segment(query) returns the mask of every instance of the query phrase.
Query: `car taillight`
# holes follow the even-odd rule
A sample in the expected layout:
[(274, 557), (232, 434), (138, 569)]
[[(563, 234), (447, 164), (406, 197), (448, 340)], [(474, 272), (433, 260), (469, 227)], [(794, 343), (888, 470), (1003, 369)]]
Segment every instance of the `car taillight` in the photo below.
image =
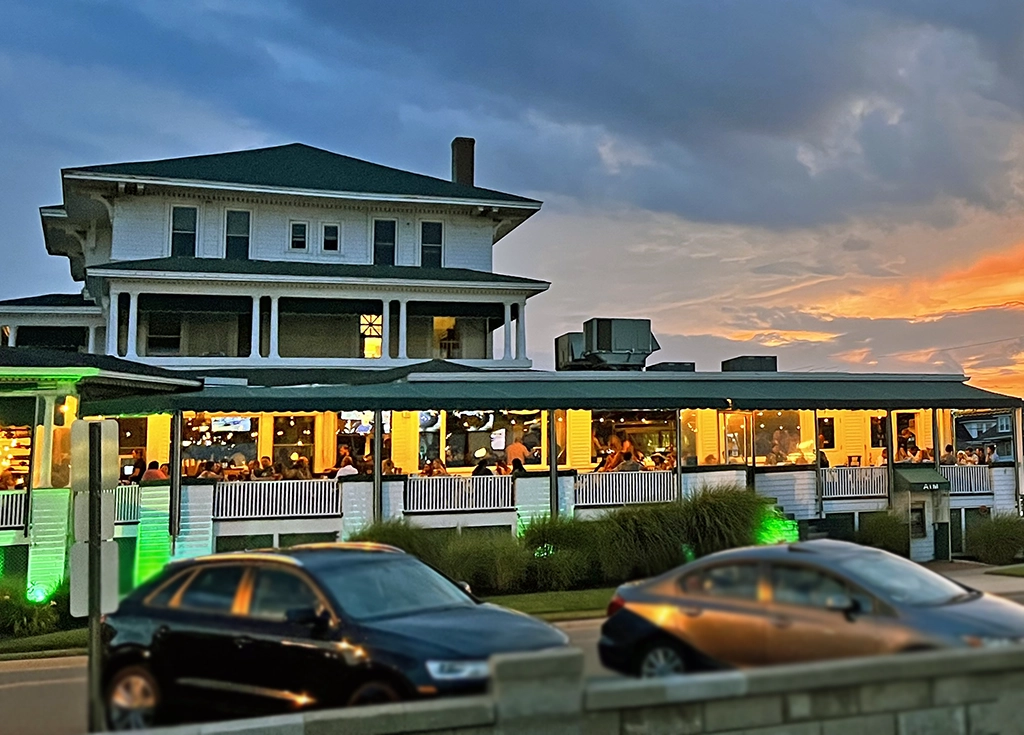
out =
[(607, 616), (611, 617), (625, 606), (625, 601), (619, 594), (614, 595), (609, 604), (607, 610)]

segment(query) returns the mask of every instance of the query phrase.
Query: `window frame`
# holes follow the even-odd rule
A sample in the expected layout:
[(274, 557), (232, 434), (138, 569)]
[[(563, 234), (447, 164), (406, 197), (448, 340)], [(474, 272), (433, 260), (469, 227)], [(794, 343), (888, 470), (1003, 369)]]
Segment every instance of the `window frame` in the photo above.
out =
[[(767, 565), (762, 561), (757, 559), (749, 560), (726, 560), (702, 566), (676, 578), (675, 585), (682, 595), (702, 600), (727, 600), (732, 602), (753, 603), (765, 602), (766, 586), (769, 582), (766, 576), (767, 572)], [(702, 578), (707, 574), (717, 569), (726, 568), (736, 566), (748, 566), (756, 569), (757, 579), (755, 587), (755, 594), (753, 598), (712, 595), (703, 591), (695, 592), (688, 591), (683, 585), (683, 580), (698, 574)]]
[(223, 225), (224, 241), (224, 259), (233, 259), (229, 257), (228, 237), (239, 237), (236, 235), (230, 235), (228, 231), (228, 214), (231, 212), (244, 212), (248, 214), (248, 228), (246, 246), (246, 259), (251, 259), (252, 251), (252, 241), (254, 213), (252, 209), (237, 207), (233, 207), (229, 208), (225, 207), (224, 212)]
[[(170, 609), (195, 614), (211, 615), (227, 617), (239, 615), (240, 607), (244, 600), (243, 593), (251, 565), (236, 561), (199, 565), (194, 569), (191, 577), (183, 583), (173, 596), (166, 609)], [(237, 586), (230, 610), (216, 610), (182, 606), (182, 599), (184, 595), (199, 575), (206, 571), (217, 568), (229, 568), (231, 567), (241, 568), (242, 574)]]
[[(372, 265), (397, 265), (398, 259), (399, 223), (399, 218), (392, 216), (379, 216), (371, 215), (370, 238), (370, 261)], [(392, 263), (377, 263), (376, 222), (390, 222), (394, 223), (394, 240), (392, 244), (393, 249), (392, 254)]]
[(809, 564), (790, 561), (772, 561), (767, 564), (766, 573), (766, 580), (770, 604), (800, 609), (833, 612), (822, 606), (808, 605), (776, 600), (773, 572), (779, 568), (784, 568), (811, 571), (827, 577), (840, 584), (846, 590), (846, 594), (853, 600), (863, 597), (872, 600), (872, 605), (870, 609), (858, 609), (857, 614), (876, 615), (881, 608), (881, 602), (878, 597), (861, 586), (854, 583), (829, 569)]
[[(342, 234), (343, 230), (341, 222), (320, 222), (320, 252), (330, 254), (340, 254), (342, 250)], [(326, 249), (326, 236), (325, 232), (328, 227), (333, 227), (337, 228), (337, 247), (334, 249)]]
[(289, 574), (298, 578), (310, 589), (323, 607), (331, 617), (332, 625), (338, 624), (340, 619), (333, 605), (318, 583), (304, 570), (283, 563), (265, 562), (250, 565), (240, 585), (244, 592), (239, 614), (251, 620), (269, 624), (285, 624), (287, 621), (252, 615), (252, 606), (257, 578), (261, 571), (273, 571)]
[[(168, 248), (167, 252), (170, 257), (198, 257), (198, 253), (200, 238), (201, 223), (200, 212), (200, 207), (195, 204), (176, 203), (172, 202), (168, 204)], [(193, 232), (194, 240), (191, 256), (187, 255), (175, 255), (174, 248), (174, 236), (176, 233), (174, 222), (174, 213), (175, 209), (192, 209), (195, 213), (195, 231)]]
[(997, 431), (1004, 433), (1012, 432), (1013, 426), (1012, 416), (1004, 414), (997, 416)]
[[(287, 245), (287, 252), (292, 253), (308, 253), (310, 250), (310, 225), (308, 220), (289, 219)], [(304, 229), (303, 240), (303, 247), (300, 248), (294, 247), (294, 225), (302, 225)]]
[(442, 268), (446, 267), (446, 245), (447, 223), (443, 218), (422, 218), (417, 220), (418, 258), (418, 265), (423, 266), (424, 243), (423, 240), (423, 224), (439, 224), (441, 227), (441, 240), (440, 244), (431, 244), (427, 246), (432, 248), (436, 247), (440, 249), (440, 261), (438, 267)]

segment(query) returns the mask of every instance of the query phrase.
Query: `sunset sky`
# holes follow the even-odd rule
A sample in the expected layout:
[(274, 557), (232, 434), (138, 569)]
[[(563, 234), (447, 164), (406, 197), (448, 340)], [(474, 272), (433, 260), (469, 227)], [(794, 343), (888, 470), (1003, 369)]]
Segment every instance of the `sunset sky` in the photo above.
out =
[(37, 207), (61, 201), (60, 167), (197, 154), (298, 141), (401, 168), (447, 178), (452, 136), (476, 137), (478, 184), (545, 200), (544, 210), (495, 247), (496, 271), (551, 280), (552, 290), (530, 302), (530, 349), (537, 367), (552, 367), (552, 339), (592, 316), (650, 316), (662, 347), (658, 360), (695, 360), (699, 369), (718, 369), (719, 360), (741, 354), (778, 354), (781, 370), (965, 371), (976, 385), (1024, 395), (1024, 6), (1020, 0), (607, 0), (550, 2), (229, 0), (4, 0), (0, 16), (0, 298), (76, 290), (65, 261), (45, 255)]

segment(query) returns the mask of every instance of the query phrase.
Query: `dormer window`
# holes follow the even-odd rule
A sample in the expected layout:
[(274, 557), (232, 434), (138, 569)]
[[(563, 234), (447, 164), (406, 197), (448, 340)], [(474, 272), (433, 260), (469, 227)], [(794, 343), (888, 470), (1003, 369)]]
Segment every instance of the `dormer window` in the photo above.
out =
[(308, 228), (307, 223), (301, 222), (292, 222), (290, 228), (291, 233), (290, 246), (290, 250), (306, 250), (307, 246), (307, 232)]
[(242, 210), (227, 210), (226, 215), (226, 259), (246, 260), (249, 256), (250, 232), (250, 212)]
[(421, 266), (425, 267), (442, 268), (443, 240), (443, 224), (439, 222), (421, 222)]
[(197, 207), (184, 207), (174, 206), (172, 210), (171, 245), (171, 255), (175, 257), (195, 257), (196, 251), (197, 227)]
[(395, 265), (397, 225), (397, 220), (374, 220), (373, 235), (373, 261), (375, 265)]
[(322, 249), (327, 252), (337, 252), (339, 249), (340, 235), (340, 226), (336, 224), (323, 224), (323, 230)]

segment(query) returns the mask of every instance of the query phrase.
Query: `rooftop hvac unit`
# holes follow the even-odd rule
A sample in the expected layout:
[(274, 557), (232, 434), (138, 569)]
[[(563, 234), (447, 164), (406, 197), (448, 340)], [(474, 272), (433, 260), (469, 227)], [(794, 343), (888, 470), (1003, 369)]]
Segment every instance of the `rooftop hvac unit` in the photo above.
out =
[(557, 338), (555, 344), (557, 370), (587, 369), (592, 370), (643, 370), (648, 357), (660, 347), (651, 330), (651, 322), (647, 319), (629, 319), (595, 318), (584, 323), (582, 332), (567, 333)]

